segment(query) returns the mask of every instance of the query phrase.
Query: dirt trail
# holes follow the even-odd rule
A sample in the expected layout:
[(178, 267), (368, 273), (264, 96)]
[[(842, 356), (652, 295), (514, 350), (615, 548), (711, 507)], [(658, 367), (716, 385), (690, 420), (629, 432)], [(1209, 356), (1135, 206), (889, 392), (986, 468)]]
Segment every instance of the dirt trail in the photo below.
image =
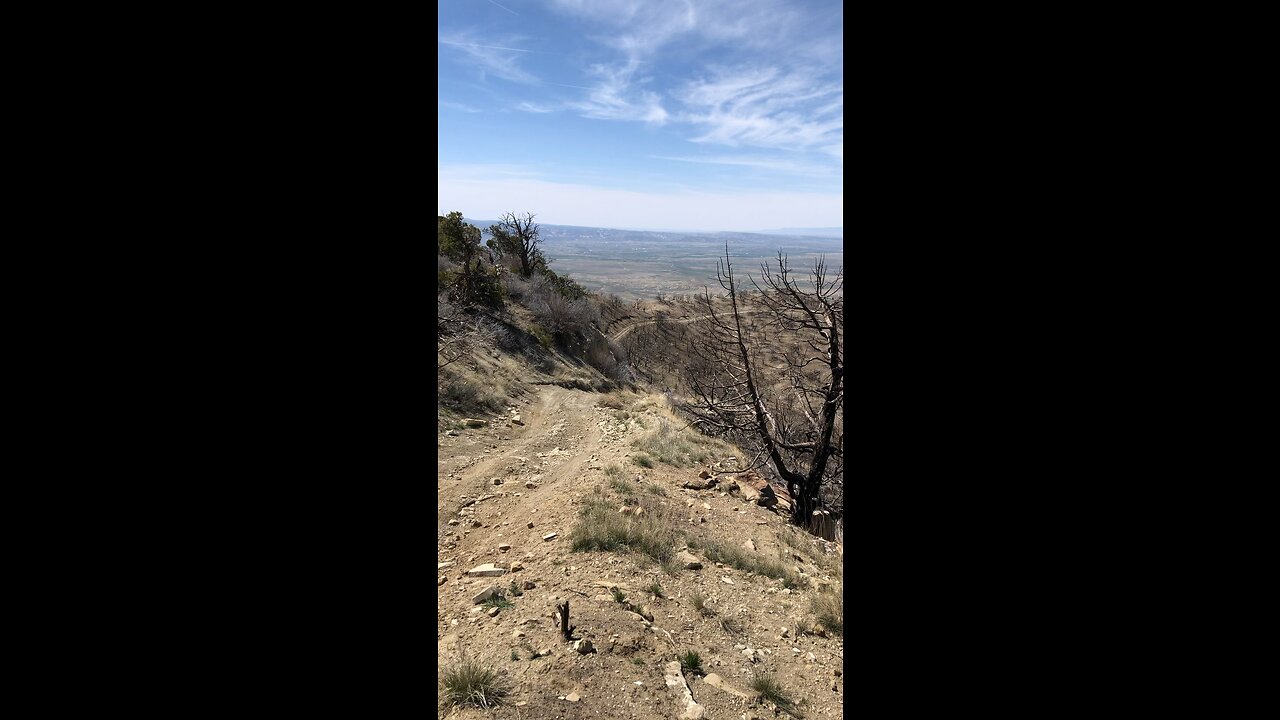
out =
[[(619, 341), (632, 331), (642, 326), (655, 324), (661, 321), (684, 324), (710, 319), (712, 315), (703, 315), (695, 317), (676, 320), (666, 318), (659, 320), (653, 320), (645, 321), (629, 325), (621, 330), (610, 336), (610, 340)], [(742, 316), (760, 314), (767, 311), (749, 311), (740, 313)]]
[[(734, 548), (750, 538), (768, 557), (784, 557), (817, 576), (822, 552), (781, 543), (776, 534), (786, 520), (762, 508), (714, 490), (696, 491), (680, 487), (680, 481), (697, 477), (696, 468), (639, 468), (628, 460), (632, 441), (655, 426), (657, 417), (638, 429), (618, 420), (619, 411), (596, 406), (602, 394), (545, 384), (516, 407), (525, 425), (510, 425), (504, 420), (439, 436), (437, 558), (446, 568), (438, 568), (437, 659), (446, 668), (466, 657), (498, 669), (512, 693), (505, 703), (486, 711), (470, 708), (441, 713), (451, 720), (585, 720), (608, 716), (616, 720), (670, 720), (683, 709), (665, 683), (664, 668), (680, 650), (698, 651), (707, 667), (735, 688), (747, 688), (756, 670), (773, 670), (790, 695), (807, 700), (806, 715), (815, 719), (839, 717), (842, 707), (842, 678), (843, 642), (836, 637), (801, 635), (794, 620), (807, 611), (811, 590), (706, 560), (704, 569), (669, 574), (626, 553), (570, 553), (570, 538), (582, 501), (598, 486), (615, 499), (603, 469), (617, 464), (645, 506), (664, 506), (699, 532)], [(710, 718), (773, 717), (774, 713), (686, 674), (687, 685)], [(596, 651), (579, 655), (561, 636), (550, 614), (561, 600), (568, 600), (578, 636), (592, 641)], [(505, 589), (513, 583), (524, 591), (499, 611), (475, 604), (472, 598), (490, 585)], [(604, 587), (615, 586), (652, 611), (651, 623), (623, 609)], [(491, 561), (512, 571), (497, 577), (468, 577), (466, 570)], [(712, 618), (695, 611), (694, 595), (704, 595), (720, 614)], [(721, 619), (734, 619), (741, 627), (731, 632)], [(651, 584), (664, 589), (662, 597), (645, 592)], [(535, 658), (531, 650), (549, 651)]]

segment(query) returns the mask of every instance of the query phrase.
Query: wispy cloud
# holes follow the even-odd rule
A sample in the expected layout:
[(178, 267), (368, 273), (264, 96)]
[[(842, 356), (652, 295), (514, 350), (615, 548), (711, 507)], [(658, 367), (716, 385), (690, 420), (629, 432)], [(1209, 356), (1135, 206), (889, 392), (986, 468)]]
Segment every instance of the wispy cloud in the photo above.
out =
[[(829, 60), (843, 55), (838, 9), (819, 15), (801, 13), (795, 6), (772, 0), (580, 0), (552, 0), (556, 10), (593, 23), (605, 33), (593, 39), (625, 57), (620, 63), (591, 65), (590, 73), (599, 79), (585, 98), (565, 106), (593, 119), (639, 121), (660, 124), (683, 122), (695, 127), (689, 141), (736, 147), (753, 147), (804, 152), (819, 151), (842, 161), (843, 131), (842, 70)], [(706, 66), (664, 96), (646, 87), (638, 68), (661, 59), (659, 51), (669, 46), (678, 50), (714, 51), (720, 58), (720, 66)], [(731, 61), (729, 57), (759, 57), (762, 50), (774, 61), (770, 67)]]
[(843, 90), (840, 82), (815, 80), (813, 74), (797, 70), (785, 73), (777, 68), (717, 69), (710, 78), (702, 78), (689, 82), (677, 93), (688, 111), (678, 118), (703, 128), (701, 134), (691, 138), (694, 142), (806, 151), (843, 144)]
[(738, 155), (702, 156), (655, 156), (649, 157), (689, 163), (747, 167), (794, 174), (807, 177), (817, 177), (835, 175), (837, 169), (829, 164), (810, 163), (784, 158)]
[(591, 68), (592, 74), (600, 78), (600, 82), (589, 93), (586, 99), (567, 103), (567, 107), (580, 111), (585, 117), (597, 119), (641, 121), (661, 125), (667, 121), (668, 113), (662, 106), (661, 100), (657, 93), (645, 90), (628, 93), (635, 71), (639, 65), (639, 61), (632, 61), (621, 67), (596, 65)]
[(453, 110), (470, 113), (479, 113), (481, 110), (461, 103), (449, 101), (438, 100), (438, 108)]
[(439, 43), (456, 48), (467, 56), (468, 60), (481, 71), (511, 82), (526, 84), (535, 84), (539, 82), (537, 78), (519, 65), (519, 60), (523, 55), (534, 51), (511, 47), (519, 39), (498, 40), (507, 44), (501, 45), (491, 45), (472, 41), (479, 38), (470, 33), (459, 33), (446, 38), (442, 36), (437, 39)]
[(515, 109), (525, 112), (541, 114), (554, 112), (560, 108), (554, 105), (539, 104), (525, 101), (515, 106)]

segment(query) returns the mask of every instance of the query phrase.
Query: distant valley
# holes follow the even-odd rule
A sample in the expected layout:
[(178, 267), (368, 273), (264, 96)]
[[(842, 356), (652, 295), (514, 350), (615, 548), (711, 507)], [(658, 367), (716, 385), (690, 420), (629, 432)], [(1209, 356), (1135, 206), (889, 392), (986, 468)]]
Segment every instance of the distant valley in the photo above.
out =
[[(697, 294), (706, 286), (718, 291), (716, 276), (717, 258), (723, 257), (727, 240), (735, 271), (759, 276), (759, 263), (774, 261), (779, 250), (787, 254), (792, 267), (801, 272), (806, 271), (820, 255), (824, 255), (828, 266), (834, 272), (843, 266), (843, 239), (840, 228), (796, 228), (808, 232), (828, 232), (841, 233), (834, 236), (726, 232), (698, 233), (639, 231), (544, 224), (540, 226), (545, 255), (552, 260), (551, 268), (559, 273), (567, 273), (588, 290), (614, 294), (627, 299), (650, 299), (659, 294), (674, 295)], [(467, 219), (483, 230), (497, 221)]]

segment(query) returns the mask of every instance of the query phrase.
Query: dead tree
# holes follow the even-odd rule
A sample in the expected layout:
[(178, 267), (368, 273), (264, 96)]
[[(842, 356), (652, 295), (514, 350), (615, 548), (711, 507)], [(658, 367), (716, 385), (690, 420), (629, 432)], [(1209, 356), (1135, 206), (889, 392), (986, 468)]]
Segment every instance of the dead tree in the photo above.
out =
[(792, 522), (808, 527), (814, 510), (821, 506), (824, 487), (842, 484), (843, 436), (835, 433), (843, 397), (843, 273), (831, 278), (823, 260), (817, 260), (804, 287), (795, 281), (785, 255), (778, 253), (776, 271), (763, 264), (760, 284), (752, 278), (753, 300), (772, 329), (768, 341), (776, 346), (785, 337), (800, 336), (800, 345), (787, 353), (781, 378), (765, 365), (744, 324), (740, 289), (726, 244), (725, 258), (718, 265), (718, 278), (729, 307), (718, 311), (709, 291), (704, 291), (703, 306), (709, 317), (708, 332), (691, 344), (687, 372), (692, 399), (683, 405), (695, 424), (712, 435), (726, 435), (749, 446), (754, 454), (750, 467), (769, 463), (788, 487), (793, 499)]

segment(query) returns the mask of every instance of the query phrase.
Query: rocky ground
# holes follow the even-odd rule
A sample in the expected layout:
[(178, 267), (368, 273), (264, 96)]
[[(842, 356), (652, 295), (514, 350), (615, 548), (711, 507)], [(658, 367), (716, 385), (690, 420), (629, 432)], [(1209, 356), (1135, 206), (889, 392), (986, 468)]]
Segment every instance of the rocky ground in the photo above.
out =
[[(795, 704), (792, 713), (805, 717), (836, 717), (843, 710), (843, 636), (816, 625), (812, 599), (840, 590), (842, 548), (788, 528), (784, 515), (746, 499), (752, 492), (727, 492), (735, 475), (718, 459), (699, 468), (635, 465), (633, 441), (667, 413), (656, 398), (627, 397), (630, 420), (620, 419), (618, 409), (600, 406), (601, 394), (549, 385), (511, 409), (507, 417), (439, 434), (437, 654), (442, 672), (465, 657), (496, 669), (510, 694), (493, 708), (442, 708), (440, 714), (452, 718), (699, 718), (742, 720), (791, 716), (750, 689), (756, 675), (772, 677)], [(674, 516), (700, 537), (785, 563), (794, 583), (709, 561), (696, 549), (679, 547), (696, 568), (677, 563), (673, 574), (640, 554), (621, 552), (571, 552), (570, 538), (584, 503), (594, 499)], [(554, 613), (567, 600), (576, 643), (564, 640)], [(704, 674), (680, 671), (676, 656), (692, 649), (700, 655)], [(491, 587), (502, 591), (510, 607), (490, 607), (476, 602)], [(699, 469), (721, 482), (700, 490)], [(708, 610), (694, 608), (699, 595)]]

